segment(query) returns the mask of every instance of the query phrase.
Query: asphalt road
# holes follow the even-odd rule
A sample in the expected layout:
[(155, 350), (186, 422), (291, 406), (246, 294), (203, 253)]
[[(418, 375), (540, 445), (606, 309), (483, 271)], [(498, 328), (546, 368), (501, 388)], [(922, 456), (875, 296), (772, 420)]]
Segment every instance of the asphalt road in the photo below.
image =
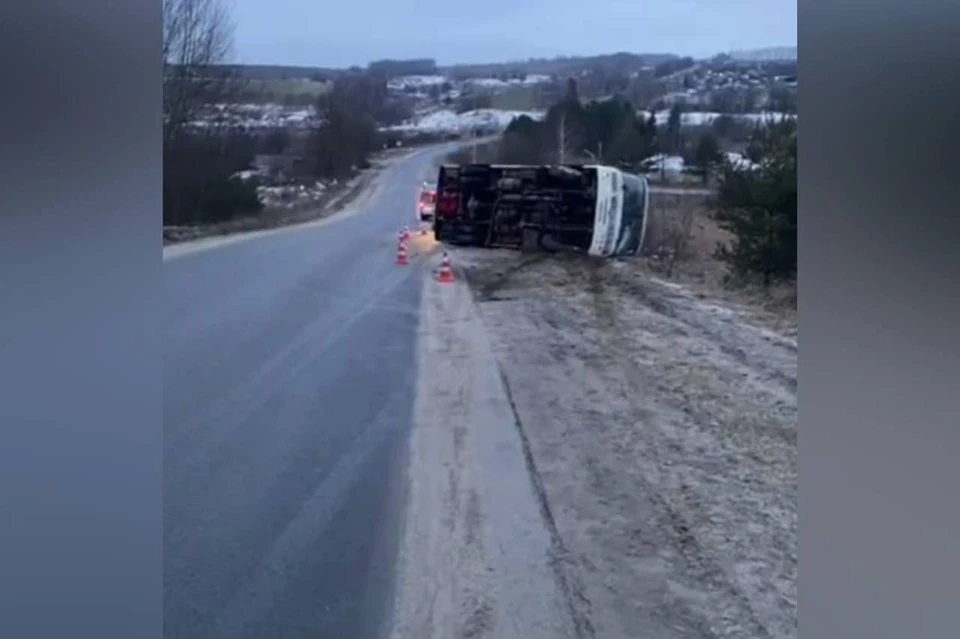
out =
[(390, 607), (395, 557), (404, 496), (403, 472), (414, 397), (416, 336), (422, 280), (416, 266), (400, 268), (393, 265), (396, 235), (401, 226), (413, 223), (415, 189), (432, 160), (421, 153), (386, 170), (379, 194), (359, 213), (324, 226), (272, 234), (164, 261), (164, 636), (179, 639), (374, 637), (382, 635)]

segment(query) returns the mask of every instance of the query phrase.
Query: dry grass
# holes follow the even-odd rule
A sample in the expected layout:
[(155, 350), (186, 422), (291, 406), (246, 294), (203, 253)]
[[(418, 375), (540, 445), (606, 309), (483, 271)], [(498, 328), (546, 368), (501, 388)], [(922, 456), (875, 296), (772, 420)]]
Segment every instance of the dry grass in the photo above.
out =
[(730, 240), (731, 236), (720, 228), (712, 218), (709, 211), (709, 196), (697, 194), (671, 194), (653, 193), (650, 199), (650, 210), (645, 251), (652, 266), (659, 269), (670, 269), (670, 275), (699, 281), (712, 280), (721, 280), (725, 271), (724, 265), (712, 257), (718, 244)]
[(654, 193), (650, 199), (650, 216), (645, 250), (646, 258), (641, 266), (669, 279), (691, 286), (703, 296), (723, 299), (736, 304), (764, 323), (782, 330), (794, 331), (797, 323), (797, 288), (795, 282), (776, 286), (765, 292), (757, 282), (738, 280), (730, 276), (725, 265), (713, 256), (718, 244), (729, 242), (733, 237), (717, 225), (711, 216), (709, 196), (698, 194), (672, 194)]

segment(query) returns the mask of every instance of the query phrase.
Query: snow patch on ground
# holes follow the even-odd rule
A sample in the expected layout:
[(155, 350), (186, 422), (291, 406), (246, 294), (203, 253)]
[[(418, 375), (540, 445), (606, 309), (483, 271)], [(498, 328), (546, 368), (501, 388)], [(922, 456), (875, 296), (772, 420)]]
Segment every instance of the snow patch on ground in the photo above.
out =
[(685, 165), (684, 159), (680, 156), (658, 154), (645, 159), (642, 163), (646, 172), (651, 173), (655, 173), (663, 172), (673, 174), (677, 174), (683, 172)]
[(754, 170), (760, 166), (738, 152), (727, 152), (725, 155), (727, 162), (735, 168), (739, 170)]
[(268, 207), (287, 206), (294, 206), (301, 203), (321, 200), (326, 194), (330, 186), (336, 187), (337, 183), (334, 179), (329, 185), (319, 181), (310, 186), (302, 185), (264, 186), (257, 187), (257, 195), (263, 205)]
[(391, 127), (388, 130), (436, 132), (467, 132), (476, 128), (501, 130), (505, 129), (513, 120), (522, 116), (526, 116), (536, 119), (541, 119), (544, 113), (535, 111), (520, 111), (489, 109), (478, 109), (458, 114), (451, 110), (438, 110), (424, 115), (413, 121)]
[[(686, 170), (686, 162), (682, 156), (658, 154), (645, 159), (642, 163), (645, 172), (651, 174), (657, 174), (664, 173), (676, 176), (682, 173)], [(732, 167), (739, 171), (754, 170), (760, 166), (738, 153), (728, 152), (725, 157)]]

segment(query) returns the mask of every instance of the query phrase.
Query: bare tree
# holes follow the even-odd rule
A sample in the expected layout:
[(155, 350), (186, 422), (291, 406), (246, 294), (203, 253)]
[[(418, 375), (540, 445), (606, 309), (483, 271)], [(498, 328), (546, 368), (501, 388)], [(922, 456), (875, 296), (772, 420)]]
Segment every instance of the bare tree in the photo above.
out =
[(689, 249), (695, 213), (694, 209), (690, 206), (681, 208), (676, 219), (669, 226), (666, 233), (666, 246), (668, 250), (666, 264), (666, 277), (672, 278), (676, 264), (689, 258)]
[(668, 278), (672, 278), (677, 265), (691, 258), (691, 241), (693, 237), (693, 229), (697, 208), (695, 203), (685, 201), (685, 196), (676, 196), (659, 198), (652, 204), (648, 213), (651, 217), (648, 223), (645, 245), (649, 247), (649, 253), (652, 260), (664, 273)]
[(208, 104), (220, 102), (233, 88), (230, 74), (216, 67), (226, 62), (232, 50), (234, 26), (224, 0), (163, 0), (163, 38), (162, 42), (163, 82), (164, 142), (168, 143)]
[[(259, 203), (253, 186), (232, 180), (231, 176), (248, 165), (254, 149), (245, 136), (219, 125), (231, 122), (236, 99), (240, 95), (237, 71), (225, 65), (231, 53), (234, 27), (226, 0), (163, 0), (162, 68), (163, 72), (163, 151), (164, 223), (175, 225), (216, 222), (244, 213), (258, 211)], [(190, 124), (201, 119), (216, 125), (200, 130)], [(220, 121), (212, 122), (212, 114)]]
[(557, 126), (557, 152), (558, 164), (572, 163), (579, 162), (583, 156), (583, 130), (577, 121), (569, 117), (567, 111), (562, 111)]

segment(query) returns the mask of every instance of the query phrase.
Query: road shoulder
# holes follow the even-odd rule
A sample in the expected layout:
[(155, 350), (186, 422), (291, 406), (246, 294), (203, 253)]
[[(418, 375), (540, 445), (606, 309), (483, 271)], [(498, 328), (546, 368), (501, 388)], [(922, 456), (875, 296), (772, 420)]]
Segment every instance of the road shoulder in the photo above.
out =
[(557, 570), (561, 557), (530, 478), (522, 439), (487, 335), (468, 288), (463, 283), (441, 284), (432, 279), (424, 285), (419, 336), (418, 383), (409, 458), (409, 501), (401, 551), (393, 637), (431, 639), (496, 637), (500, 638), (553, 639), (578, 636), (571, 619), (570, 588)]

